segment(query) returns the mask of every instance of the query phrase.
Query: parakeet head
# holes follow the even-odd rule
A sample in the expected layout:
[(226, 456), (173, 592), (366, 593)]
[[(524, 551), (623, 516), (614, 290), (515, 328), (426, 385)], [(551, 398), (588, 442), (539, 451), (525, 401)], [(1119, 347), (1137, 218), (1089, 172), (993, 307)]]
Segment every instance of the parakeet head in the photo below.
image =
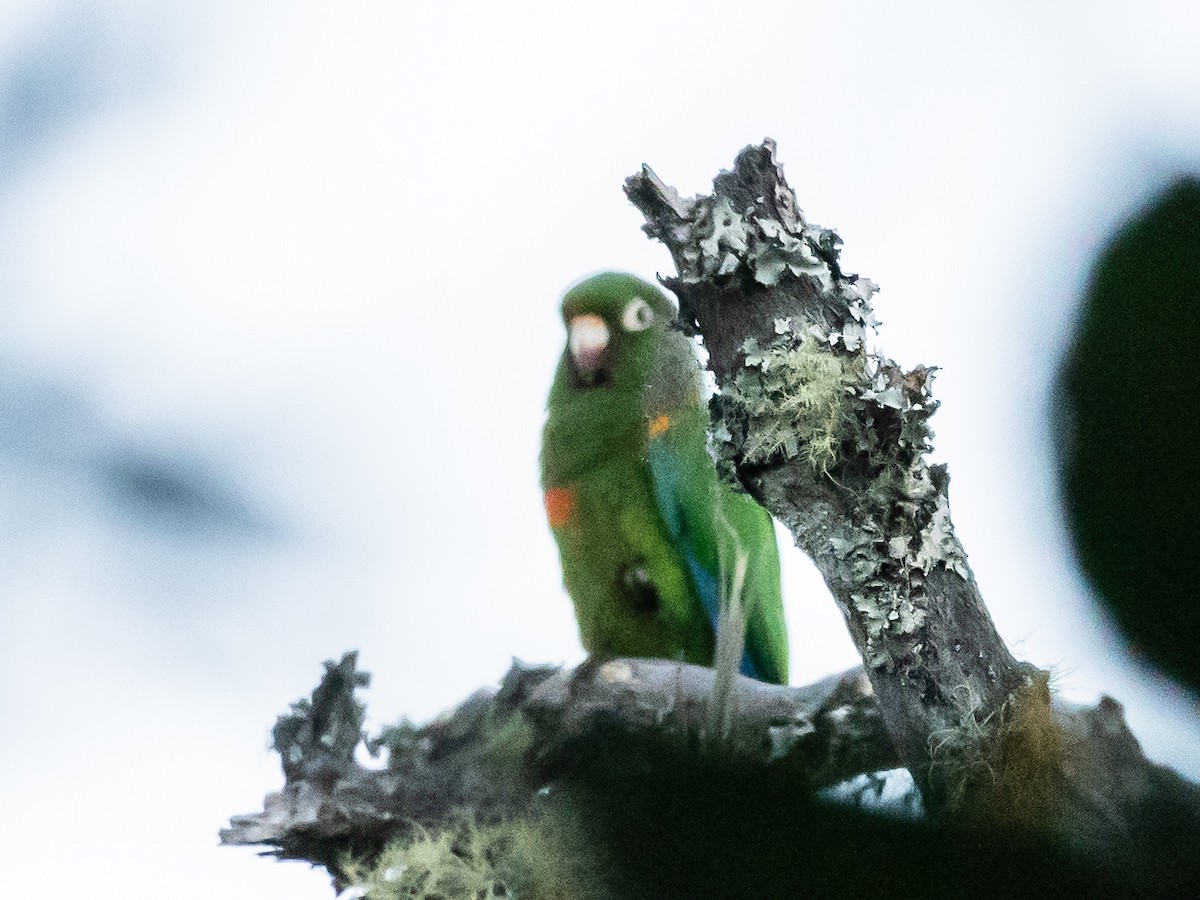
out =
[(563, 298), (562, 313), (567, 333), (567, 345), (563, 361), (573, 389), (583, 391), (595, 389), (640, 390), (645, 381), (647, 371), (676, 311), (660, 290), (646, 282), (626, 274), (605, 273), (587, 278), (571, 288)]

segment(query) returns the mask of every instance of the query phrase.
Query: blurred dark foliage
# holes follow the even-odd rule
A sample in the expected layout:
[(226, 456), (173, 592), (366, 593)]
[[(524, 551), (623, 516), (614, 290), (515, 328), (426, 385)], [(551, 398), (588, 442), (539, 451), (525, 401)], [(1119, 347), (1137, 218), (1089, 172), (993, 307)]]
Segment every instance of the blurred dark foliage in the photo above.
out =
[(278, 535), (278, 526), (265, 515), (254, 509), (226, 473), (183, 455), (126, 447), (114, 447), (95, 463), (96, 475), (100, 484), (114, 503), (131, 518), (153, 528), (214, 536), (226, 534), (241, 540), (251, 537), (266, 538)]
[(1064, 499), (1083, 569), (1138, 653), (1193, 688), (1200, 686), (1195, 618), (1200, 587), (1200, 416), (1197, 406), (1200, 365), (1200, 179), (1181, 178), (1123, 228), (1104, 251), (1091, 277), (1079, 331), (1061, 372), (1060, 390), (1067, 413), (1067, 424), (1061, 429)]

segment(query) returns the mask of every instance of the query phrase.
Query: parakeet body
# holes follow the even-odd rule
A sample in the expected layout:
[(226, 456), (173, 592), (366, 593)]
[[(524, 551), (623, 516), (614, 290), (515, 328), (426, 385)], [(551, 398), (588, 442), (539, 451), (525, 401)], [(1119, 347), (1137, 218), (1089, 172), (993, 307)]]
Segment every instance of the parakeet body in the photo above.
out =
[(747, 632), (741, 672), (768, 682), (787, 682), (787, 643), (780, 596), (778, 552), (769, 515), (750, 498), (721, 483), (706, 447), (707, 413), (701, 401), (701, 372), (691, 340), (669, 326), (676, 312), (657, 287), (627, 275), (608, 273), (586, 279), (565, 294), (562, 311), (569, 338), (550, 393), (541, 460), (547, 515), (560, 551), (565, 585), (574, 603), (583, 645), (593, 658), (658, 657), (712, 665), (721, 589), (737, 549), (749, 555), (746, 583)]

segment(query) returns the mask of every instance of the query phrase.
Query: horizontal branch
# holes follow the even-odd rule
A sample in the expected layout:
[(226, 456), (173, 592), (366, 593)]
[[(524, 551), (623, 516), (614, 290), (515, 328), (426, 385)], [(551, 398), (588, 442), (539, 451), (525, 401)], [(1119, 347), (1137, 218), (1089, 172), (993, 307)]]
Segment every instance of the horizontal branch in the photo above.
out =
[(900, 764), (883, 725), (868, 682), (859, 668), (801, 687), (779, 686), (737, 676), (727, 732), (715, 743), (706, 736), (714, 675), (711, 669), (663, 660), (622, 659), (559, 673), (545, 681), (521, 708), (535, 725), (542, 760), (574, 760), (602, 735), (651, 745), (654, 752), (687, 752), (703, 742), (727, 764), (787, 771), (806, 792), (813, 792), (861, 774), (895, 767)]
[[(570, 670), (514, 664), (497, 690), (479, 690), (452, 712), (420, 727), (403, 722), (369, 741), (362, 732), (363, 709), (354, 692), (368, 681), (352, 653), (328, 668), (312, 699), (299, 702), (275, 725), (275, 748), (282, 756), (286, 783), (281, 791), (267, 796), (262, 813), (235, 816), (220, 836), (223, 844), (269, 846), (277, 855), (335, 867), (343, 850), (378, 848), (411, 822), (432, 826), (445, 821), (455, 810), (468, 809), (482, 822), (521, 814), (541, 788), (571, 777), (596, 754), (620, 746), (648, 757), (703, 752), (706, 705), (714, 681), (711, 669), (660, 660), (624, 659)], [(738, 677), (734, 717), (727, 737), (714, 750), (725, 764), (774, 770), (799, 792), (810, 793), (862, 773), (894, 767), (898, 764), (867, 683), (859, 669), (802, 688), (782, 687)], [(366, 768), (355, 759), (363, 749), (388, 751), (386, 767)]]
[[(476, 823), (513, 821), (532, 811), (547, 793), (560, 795), (582, 781), (600, 782), (583, 807), (587, 819), (616, 820), (616, 831), (592, 834), (577, 851), (594, 860), (605, 859), (611, 842), (629, 829), (652, 835), (657, 828), (674, 829), (673, 851), (686, 855), (695, 881), (716, 876), (746, 849), (731, 837), (752, 834), (762, 859), (776, 861), (754, 877), (764, 884), (812, 877), (814, 861), (795, 847), (820, 848), (832, 884), (854, 885), (855, 860), (884, 845), (899, 859), (949, 852), (976, 867), (980, 857), (1016, 860), (1055, 883), (1081, 877), (1088, 883), (1194, 882), (1199, 876), (1193, 847), (1200, 832), (1200, 792), (1168, 769), (1148, 763), (1125, 724), (1120, 706), (1106, 697), (1096, 708), (1056, 705), (1076, 773), (1070, 778), (1079, 817), (1072, 849), (1086, 853), (1060, 856), (1044, 845), (952, 831), (844, 814), (810, 804), (813, 792), (857, 775), (895, 766), (897, 762), (863, 671), (853, 670), (798, 689), (737, 678), (733, 721), (727, 736), (715, 744), (704, 735), (713, 676), (709, 669), (658, 660), (621, 660), (569, 670), (514, 664), (497, 689), (479, 689), (450, 713), (419, 727), (404, 722), (367, 741), (362, 732), (363, 710), (355, 691), (368, 682), (349, 653), (338, 664), (328, 663), (319, 687), (277, 722), (273, 735), (284, 764), (285, 786), (267, 797), (262, 812), (234, 817), (221, 834), (222, 844), (265, 846), (275, 856), (326, 866), (340, 883), (346, 855), (371, 860), (395, 837), (411, 836), (411, 822), (441, 833), (465, 810)], [(661, 853), (627, 850), (611, 864), (637, 869)], [(700, 794), (683, 802), (694, 820), (681, 823), (663, 799)], [(381, 768), (364, 767), (357, 759), (385, 747), (389, 757)], [(680, 776), (692, 761), (708, 759), (715, 764)], [(769, 814), (774, 827), (768, 835), (752, 823)], [(722, 795), (720, 781), (741, 770), (734, 785)], [(925, 883), (932, 886), (942, 877), (935, 865)], [(706, 836), (725, 835), (709, 850)]]

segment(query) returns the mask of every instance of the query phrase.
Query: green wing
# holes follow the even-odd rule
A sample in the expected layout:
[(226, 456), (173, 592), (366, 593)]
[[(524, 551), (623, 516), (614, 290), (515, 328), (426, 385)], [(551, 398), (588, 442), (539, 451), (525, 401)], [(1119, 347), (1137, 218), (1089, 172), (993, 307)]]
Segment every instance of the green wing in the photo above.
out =
[(704, 434), (707, 417), (700, 406), (681, 411), (649, 439), (647, 453), (658, 509), (683, 559), (714, 630), (720, 606), (721, 560), (732, 559), (739, 548), (749, 556), (744, 597), (747, 605), (747, 637), (741, 672), (767, 682), (786, 684), (788, 673), (788, 649), (781, 599), (778, 550), (771, 518), (754, 500), (722, 483), (708, 454)]

